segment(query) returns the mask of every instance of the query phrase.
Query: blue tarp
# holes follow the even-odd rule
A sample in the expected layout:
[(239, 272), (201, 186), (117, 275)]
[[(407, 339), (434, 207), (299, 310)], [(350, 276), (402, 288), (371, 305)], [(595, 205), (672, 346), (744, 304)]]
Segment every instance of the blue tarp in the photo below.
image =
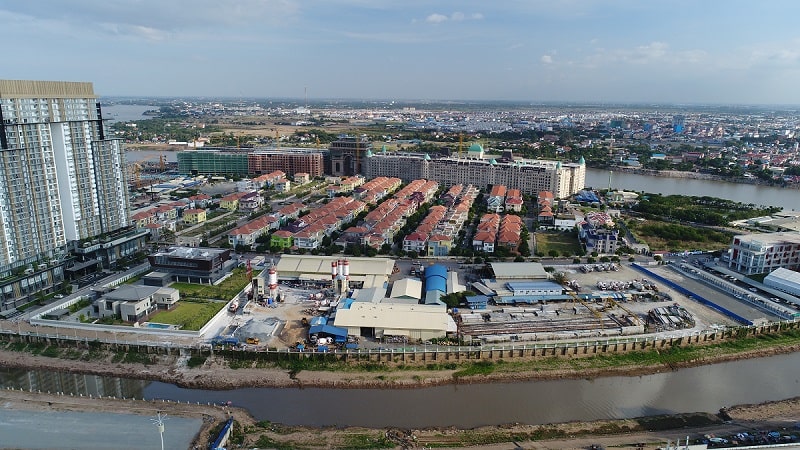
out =
[(344, 328), (334, 326), (325, 324), (326, 325), (318, 325), (310, 327), (309, 331), (309, 335), (320, 334), (329, 336), (333, 337), (335, 342), (339, 343), (342, 342), (346, 342), (347, 338), (347, 330)]
[(309, 323), (311, 327), (312, 327), (320, 325), (326, 325), (328, 320), (326, 317), (321, 316), (317, 316), (312, 318)]
[(576, 200), (580, 202), (599, 202), (599, 199), (596, 194), (592, 191), (584, 190), (580, 190), (576, 196)]
[(226, 423), (219, 433), (217, 437), (211, 447), (212, 450), (215, 450), (222, 447), (223, 441), (227, 440), (233, 423), (233, 418), (230, 418)]

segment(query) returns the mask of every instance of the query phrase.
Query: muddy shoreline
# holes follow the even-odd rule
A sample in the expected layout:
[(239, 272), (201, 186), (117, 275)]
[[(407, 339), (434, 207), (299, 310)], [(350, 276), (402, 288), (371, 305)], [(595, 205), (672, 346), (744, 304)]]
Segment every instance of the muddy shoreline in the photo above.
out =
[(171, 356), (158, 356), (153, 364), (127, 363), (116, 363), (111, 361), (112, 353), (102, 359), (87, 361), (54, 358), (0, 349), (0, 368), (56, 371), (155, 381), (173, 384), (183, 388), (213, 390), (228, 390), (246, 387), (275, 388), (298, 388), (307, 387), (343, 389), (350, 388), (401, 389), (456, 384), (521, 382), (537, 380), (578, 379), (589, 379), (613, 376), (640, 376), (705, 365), (791, 353), (800, 351), (800, 345), (786, 345), (737, 353), (715, 355), (684, 362), (643, 366), (621, 366), (610, 368), (527, 370), (508, 372), (499, 371), (485, 375), (457, 376), (457, 369), (435, 370), (404, 368), (378, 372), (360, 371), (302, 371), (295, 373), (280, 368), (229, 368), (223, 358), (217, 356), (211, 357), (200, 367), (188, 368), (184, 360)]

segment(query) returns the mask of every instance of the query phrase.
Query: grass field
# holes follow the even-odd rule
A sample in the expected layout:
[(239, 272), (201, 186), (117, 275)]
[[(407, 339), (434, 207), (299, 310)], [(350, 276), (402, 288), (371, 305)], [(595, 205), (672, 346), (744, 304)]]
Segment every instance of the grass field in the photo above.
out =
[(550, 256), (549, 252), (554, 250), (558, 252), (560, 256), (572, 256), (577, 254), (582, 250), (576, 232), (571, 231), (567, 232), (557, 232), (549, 231), (547, 232), (535, 232), (536, 248), (536, 253), (546, 256)]
[(710, 251), (727, 249), (730, 245), (732, 238), (731, 234), (704, 228), (654, 221), (639, 222), (631, 221), (628, 227), (637, 239), (648, 244), (651, 250), (656, 251), (664, 250), (669, 251), (699, 250)]
[[(181, 298), (192, 298), (213, 299), (230, 300), (242, 290), (250, 281), (244, 268), (237, 268), (232, 271), (232, 275), (216, 286), (185, 283), (174, 283), (169, 286), (179, 290)], [(257, 276), (260, 271), (253, 270), (253, 277)]]
[(160, 312), (148, 319), (152, 322), (177, 325), (181, 325), (181, 329), (186, 330), (197, 331), (225, 306), (226, 302), (179, 302), (174, 310)]

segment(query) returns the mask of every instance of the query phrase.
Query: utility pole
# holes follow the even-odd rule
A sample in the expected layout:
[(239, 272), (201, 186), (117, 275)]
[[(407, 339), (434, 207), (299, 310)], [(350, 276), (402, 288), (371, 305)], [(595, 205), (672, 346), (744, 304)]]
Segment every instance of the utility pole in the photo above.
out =
[(156, 426), (159, 432), (160, 436), (161, 446), (161, 450), (164, 450), (164, 445), (163, 434), (165, 429), (164, 422), (166, 418), (166, 414), (162, 415), (161, 411), (157, 411), (157, 417), (151, 420)]

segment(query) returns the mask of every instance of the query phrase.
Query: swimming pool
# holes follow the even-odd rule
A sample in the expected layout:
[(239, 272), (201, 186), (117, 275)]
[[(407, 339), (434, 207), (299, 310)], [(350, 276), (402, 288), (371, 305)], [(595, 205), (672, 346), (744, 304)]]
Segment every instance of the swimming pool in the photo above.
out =
[(148, 322), (145, 326), (149, 328), (166, 329), (172, 329), (175, 325), (157, 323), (153, 323)]

